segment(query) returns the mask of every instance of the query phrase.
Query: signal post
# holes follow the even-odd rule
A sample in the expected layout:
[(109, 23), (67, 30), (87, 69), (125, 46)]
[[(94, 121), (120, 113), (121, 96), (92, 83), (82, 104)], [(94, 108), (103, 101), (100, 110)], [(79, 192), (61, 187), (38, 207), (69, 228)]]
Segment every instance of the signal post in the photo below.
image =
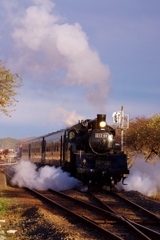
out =
[(128, 127), (129, 129), (129, 114), (124, 114), (124, 106), (122, 106), (121, 109), (121, 111), (117, 111), (113, 113), (112, 118), (113, 116), (113, 122), (117, 124), (117, 129), (118, 127), (121, 131), (121, 151), (125, 150), (124, 149), (124, 129), (125, 131)]

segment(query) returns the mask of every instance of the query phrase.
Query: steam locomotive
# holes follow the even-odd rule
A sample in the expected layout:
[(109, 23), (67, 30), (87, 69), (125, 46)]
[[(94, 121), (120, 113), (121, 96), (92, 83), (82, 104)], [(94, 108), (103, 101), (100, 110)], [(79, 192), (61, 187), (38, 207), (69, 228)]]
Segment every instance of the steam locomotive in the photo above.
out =
[(93, 119), (87, 119), (76, 124), (72, 127), (55, 132), (24, 142), (22, 146), (22, 159), (28, 159), (40, 166), (45, 165), (60, 167), (65, 171), (69, 172), (70, 175), (78, 179), (83, 183), (87, 185), (92, 185), (109, 186), (111, 187), (121, 180), (123, 182), (129, 172), (127, 165), (126, 155), (121, 150), (120, 145), (115, 142), (115, 130), (106, 123), (106, 114), (97, 114), (97, 118)]

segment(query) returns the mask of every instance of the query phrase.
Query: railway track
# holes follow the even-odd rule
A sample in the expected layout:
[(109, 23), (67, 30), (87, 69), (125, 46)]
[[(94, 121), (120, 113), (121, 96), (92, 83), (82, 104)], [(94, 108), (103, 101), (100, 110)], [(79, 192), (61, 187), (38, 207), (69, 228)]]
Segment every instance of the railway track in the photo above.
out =
[[(124, 198), (119, 194), (109, 192), (105, 193), (90, 192), (85, 194), (73, 191), (74, 195), (73, 197), (70, 196), (61, 192), (57, 192), (52, 190), (48, 191), (38, 191), (27, 189), (35, 195), (43, 199), (49, 203), (57, 206), (67, 212), (69, 216), (73, 216), (76, 220), (74, 221), (79, 221), (83, 222), (88, 225), (93, 229), (95, 229), (108, 239), (148, 239), (160, 239), (160, 217), (132, 202)], [(11, 179), (14, 173), (10, 170), (6, 170), (7, 178)], [(84, 202), (77, 199), (79, 194), (81, 195), (81, 199), (84, 199)]]
[(134, 225), (134, 226), (145, 234), (149, 236), (154, 239), (159, 237), (160, 235), (160, 217), (144, 208), (141, 206), (127, 199), (119, 194), (110, 192), (111, 193), (108, 192), (106, 198), (106, 194), (98, 193), (100, 194), (90, 193), (95, 199), (102, 204), (103, 208), (115, 214), (118, 214), (122, 216), (128, 221)]
[[(30, 191), (35, 194), (39, 197), (53, 205), (53, 204), (57, 206), (67, 212), (68, 212), (69, 216), (73, 216), (76, 220), (74, 221), (79, 221), (83, 222), (99, 232), (102, 235), (106, 237), (106, 239), (130, 239), (128, 240), (135, 239), (160, 239), (160, 233), (153, 230), (154, 229), (147, 228), (141, 225), (134, 222), (128, 218), (117, 213), (110, 209), (106, 210), (104, 208), (96, 206), (98, 203), (106, 207), (106, 204), (104, 205), (104, 200), (101, 199), (102, 197), (91, 194), (92, 198), (92, 201), (95, 201), (95, 203), (91, 204), (77, 199), (63, 193), (51, 190), (49, 191), (36, 191), (30, 189)], [(158, 221), (160, 219), (155, 219)]]

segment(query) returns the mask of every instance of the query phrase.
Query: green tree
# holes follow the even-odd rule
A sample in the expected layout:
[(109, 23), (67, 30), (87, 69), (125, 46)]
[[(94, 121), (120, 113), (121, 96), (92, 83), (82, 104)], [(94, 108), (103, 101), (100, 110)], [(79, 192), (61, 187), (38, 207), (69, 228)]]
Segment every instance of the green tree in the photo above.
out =
[(4, 114), (8, 116), (10, 116), (9, 113), (11, 111), (10, 107), (15, 107), (17, 102), (18, 102), (15, 97), (18, 94), (16, 90), (18, 88), (22, 85), (22, 80), (17, 73), (14, 74), (10, 72), (10, 70), (5, 67), (5, 66), (0, 59), (0, 111)]

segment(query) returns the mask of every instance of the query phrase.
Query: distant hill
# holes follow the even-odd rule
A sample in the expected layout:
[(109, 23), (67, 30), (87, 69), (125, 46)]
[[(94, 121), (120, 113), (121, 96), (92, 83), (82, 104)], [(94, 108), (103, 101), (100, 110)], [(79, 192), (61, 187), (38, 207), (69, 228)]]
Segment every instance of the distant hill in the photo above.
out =
[(0, 149), (12, 148), (12, 149), (16, 150), (20, 142), (21, 141), (16, 139), (10, 138), (2, 138), (4, 139), (0, 139)]
[(15, 150), (17, 150), (17, 149), (19, 145), (22, 140), (28, 140), (36, 137), (32, 137), (30, 138), (22, 139), (18, 140), (13, 138), (4, 138), (0, 139), (0, 149), (4, 149), (11, 148)]

